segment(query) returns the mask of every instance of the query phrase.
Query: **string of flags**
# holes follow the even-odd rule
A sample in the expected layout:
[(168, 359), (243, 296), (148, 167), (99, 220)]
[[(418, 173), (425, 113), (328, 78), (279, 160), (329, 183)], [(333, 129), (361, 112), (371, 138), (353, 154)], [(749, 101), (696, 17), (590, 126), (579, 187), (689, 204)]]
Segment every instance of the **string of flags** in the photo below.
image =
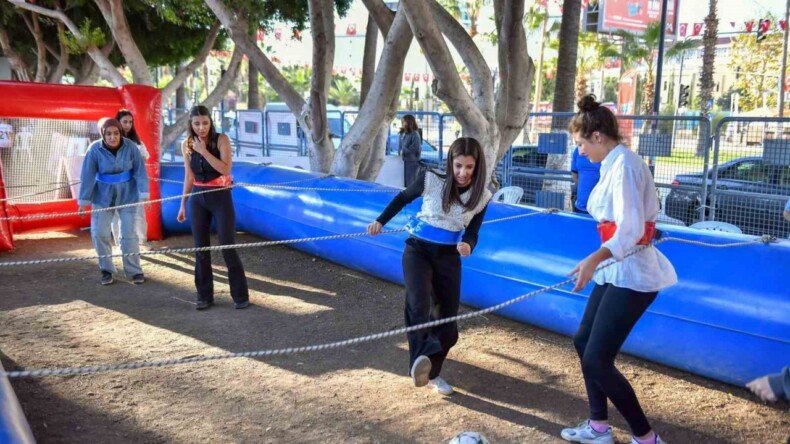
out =
[[(747, 33), (756, 32), (760, 35), (764, 35), (768, 33), (773, 29), (778, 29), (782, 32), (786, 31), (787, 23), (785, 20), (779, 20), (775, 23), (768, 19), (761, 19), (757, 21), (753, 20), (744, 21), (743, 24), (744, 25), (743, 29)], [(693, 36), (699, 36), (704, 29), (704, 24), (702, 21), (697, 23), (680, 23), (678, 27), (678, 34), (680, 37)], [(729, 23), (731, 31), (736, 31), (738, 27), (739, 23), (731, 20)], [(691, 29), (689, 29), (689, 25), (691, 25)], [(720, 27), (719, 31), (723, 31)]]

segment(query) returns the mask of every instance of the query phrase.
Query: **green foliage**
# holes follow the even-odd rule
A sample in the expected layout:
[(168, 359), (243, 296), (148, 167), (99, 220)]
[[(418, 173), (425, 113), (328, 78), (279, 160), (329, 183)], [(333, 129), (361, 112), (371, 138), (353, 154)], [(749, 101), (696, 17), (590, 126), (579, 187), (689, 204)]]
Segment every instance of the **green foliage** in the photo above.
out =
[(79, 28), (82, 37), (80, 38), (65, 30), (59, 31), (58, 35), (60, 40), (68, 49), (70, 54), (83, 54), (92, 46), (100, 47), (105, 44), (106, 36), (103, 30), (99, 27), (94, 27), (90, 18), (85, 18)]
[(746, 34), (740, 35), (733, 40), (731, 51), (729, 67), (736, 77), (733, 88), (741, 91), (740, 100), (740, 107), (743, 112), (763, 106), (763, 98), (765, 94), (767, 107), (776, 107), (777, 99), (777, 84), (778, 80), (776, 73), (780, 73), (782, 48), (782, 33), (769, 33), (764, 40), (758, 43), (754, 34)]
[(359, 106), (360, 94), (351, 80), (343, 76), (336, 76), (333, 79), (328, 98), (329, 103), (338, 106)]

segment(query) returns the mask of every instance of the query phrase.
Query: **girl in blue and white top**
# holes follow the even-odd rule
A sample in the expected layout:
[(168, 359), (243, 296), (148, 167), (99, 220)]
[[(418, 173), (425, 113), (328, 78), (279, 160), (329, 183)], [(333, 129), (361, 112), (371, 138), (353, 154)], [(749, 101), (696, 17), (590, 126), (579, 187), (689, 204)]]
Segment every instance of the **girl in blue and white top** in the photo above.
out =
[[(84, 212), (86, 206), (92, 205), (91, 222), (91, 237), (98, 256), (108, 255), (112, 253), (110, 242), (113, 213), (119, 213), (121, 221), (121, 249), (124, 254), (139, 252), (139, 243), (134, 230), (134, 220), (137, 208), (133, 207), (124, 208), (113, 211), (96, 211), (106, 208), (135, 203), (148, 199), (149, 195), (148, 179), (143, 159), (136, 145), (128, 139), (122, 137), (123, 131), (120, 123), (114, 119), (103, 119), (98, 123), (102, 139), (92, 143), (86, 154), (81, 171), (81, 185), (78, 202), (80, 213)], [(143, 284), (144, 278), (139, 256), (123, 256), (124, 273), (136, 284)], [(111, 258), (100, 258), (101, 285), (112, 285), (115, 268)]]
[[(123, 137), (128, 139), (135, 143), (141, 155), (146, 163), (150, 156), (146, 147), (138, 135), (135, 127), (133, 114), (128, 109), (120, 109), (116, 114), (115, 119), (121, 124), (123, 131)], [(147, 223), (143, 206), (137, 206), (134, 222), (134, 230), (140, 245), (147, 245)], [(117, 246), (121, 244), (121, 237), (122, 233), (121, 226), (120, 214), (116, 213), (112, 221), (112, 233)]]
[[(377, 235), (386, 224), (409, 203), (422, 195), (423, 199), (420, 213), (406, 226), (411, 235), (407, 240), (402, 262), (406, 290), (405, 325), (412, 326), (457, 315), (460, 303), (461, 269), (461, 257), (468, 257), (476, 246), (479, 232), (491, 194), (486, 187), (487, 179), (484, 153), (478, 141), (472, 138), (459, 138), (451, 145), (446, 162), (446, 175), (431, 171), (424, 172), (411, 184), (397, 195), (375, 221), (370, 223), (367, 230), (370, 235)], [(444, 395), (452, 395), (453, 389), (440, 375), (443, 362), (458, 339), (457, 323), (453, 322), (408, 333), (410, 374), (416, 387), (427, 386)]]
[[(655, 444), (663, 442), (651, 427), (630, 384), (614, 366), (616, 356), (634, 326), (656, 297), (659, 291), (676, 283), (677, 277), (673, 266), (661, 252), (654, 248), (647, 248), (626, 259), (625, 255), (639, 245), (649, 244), (656, 234), (655, 221), (659, 211), (655, 185), (649, 168), (641, 158), (622, 144), (616, 116), (607, 108), (600, 105), (591, 94), (578, 101), (579, 111), (570, 123), (569, 128), (582, 154), (594, 163), (601, 162), (600, 179), (590, 195), (586, 209), (597, 222), (602, 245), (574, 268), (570, 275), (578, 274), (574, 292), (583, 289), (591, 280), (595, 282), (579, 328), (574, 337), (574, 344), (580, 358), (589, 402), (590, 418), (576, 427), (562, 430), (561, 436), (568, 441), (590, 443), (614, 443), (613, 435), (608, 423), (607, 399), (611, 401), (628, 423), (632, 433), (632, 444)], [(598, 266), (610, 257), (616, 261), (613, 265), (596, 272)]]

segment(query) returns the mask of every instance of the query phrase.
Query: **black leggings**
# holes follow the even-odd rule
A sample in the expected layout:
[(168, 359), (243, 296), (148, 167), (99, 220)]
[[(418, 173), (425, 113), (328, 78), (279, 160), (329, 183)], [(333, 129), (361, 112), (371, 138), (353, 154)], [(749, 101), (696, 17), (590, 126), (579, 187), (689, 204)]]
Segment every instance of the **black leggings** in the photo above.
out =
[[(407, 327), (457, 315), (460, 303), (461, 261), (455, 245), (445, 246), (422, 241), (412, 237), (407, 240), (402, 261), (406, 291), (405, 322)], [(420, 355), (428, 356), (433, 364), (429, 376), (431, 380), (438, 376), (449, 351), (457, 342), (459, 337), (457, 323), (453, 322), (434, 327), (411, 332), (407, 334), (410, 356), (409, 369)]]
[(578, 330), (574, 337), (574, 344), (580, 358), (587, 391), (590, 410), (590, 419), (602, 421), (608, 419), (607, 398), (611, 401), (628, 423), (634, 436), (641, 436), (646, 434), (652, 429), (631, 386), (614, 365), (617, 354), (634, 326), (656, 297), (658, 292), (646, 293), (607, 284), (594, 286)]
[[(210, 245), (210, 236), (211, 224), (213, 219), (220, 245), (230, 245), (235, 243), (235, 212), (230, 188), (222, 191), (218, 191), (190, 196), (189, 200), (190, 218), (195, 247), (204, 247)], [(236, 249), (223, 249), (222, 255), (228, 270), (228, 277), (231, 296), (234, 302), (243, 302), (249, 300), (248, 286), (243, 266)], [(195, 275), (195, 281), (199, 301), (214, 302), (213, 274), (210, 251), (196, 252)], [(201, 187), (195, 187), (196, 192), (206, 189)]]

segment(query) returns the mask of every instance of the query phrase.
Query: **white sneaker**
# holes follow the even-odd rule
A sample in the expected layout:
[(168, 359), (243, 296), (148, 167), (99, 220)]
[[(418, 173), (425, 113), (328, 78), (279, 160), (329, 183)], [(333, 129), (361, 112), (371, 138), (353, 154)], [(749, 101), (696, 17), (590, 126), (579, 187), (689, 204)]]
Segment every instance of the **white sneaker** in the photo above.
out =
[(442, 378), (438, 376), (435, 378), (430, 380), (427, 387), (432, 389), (438, 393), (445, 396), (453, 395), (454, 391), (451, 385)]
[(429, 376), (432, 366), (431, 360), (426, 356), (420, 355), (412, 365), (410, 374), (411, 374), (415, 387), (423, 387), (429, 383)]
[(585, 444), (614, 444), (613, 433), (610, 426), (605, 432), (596, 432), (589, 424), (589, 420), (586, 420), (574, 428), (566, 428), (561, 431), (561, 437), (567, 441)]
[[(668, 444), (666, 441), (662, 440), (660, 436), (656, 434), (656, 444)], [(639, 444), (639, 443), (636, 438), (637, 437), (632, 436), (631, 443), (632, 444)]]

